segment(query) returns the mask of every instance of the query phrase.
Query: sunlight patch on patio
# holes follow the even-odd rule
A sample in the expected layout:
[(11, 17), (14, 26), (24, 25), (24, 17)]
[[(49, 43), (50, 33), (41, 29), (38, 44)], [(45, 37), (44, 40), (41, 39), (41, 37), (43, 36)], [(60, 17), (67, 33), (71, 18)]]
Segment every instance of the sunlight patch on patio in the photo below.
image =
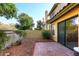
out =
[(54, 42), (40, 42), (35, 44), (34, 54), (32, 55), (37, 56), (74, 56), (74, 52), (71, 50), (58, 43)]

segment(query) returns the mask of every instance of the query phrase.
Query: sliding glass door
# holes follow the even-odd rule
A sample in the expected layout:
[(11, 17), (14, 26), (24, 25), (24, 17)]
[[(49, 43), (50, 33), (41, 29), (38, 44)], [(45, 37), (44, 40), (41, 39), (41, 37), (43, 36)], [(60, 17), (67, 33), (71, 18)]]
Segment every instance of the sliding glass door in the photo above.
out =
[(66, 46), (72, 49), (74, 48), (72, 47), (76, 47), (78, 44), (78, 18), (76, 17), (69, 19), (66, 21)]
[(78, 46), (78, 17), (74, 17), (72, 18), (71, 18), (58, 24), (58, 42), (59, 42), (64, 45), (70, 48), (70, 49), (74, 49), (72, 48)]
[(58, 42), (59, 42), (64, 45), (65, 45), (66, 41), (65, 43), (65, 22), (61, 22), (60, 24), (59, 22), (58, 29), (58, 33), (59, 31), (58, 36)]

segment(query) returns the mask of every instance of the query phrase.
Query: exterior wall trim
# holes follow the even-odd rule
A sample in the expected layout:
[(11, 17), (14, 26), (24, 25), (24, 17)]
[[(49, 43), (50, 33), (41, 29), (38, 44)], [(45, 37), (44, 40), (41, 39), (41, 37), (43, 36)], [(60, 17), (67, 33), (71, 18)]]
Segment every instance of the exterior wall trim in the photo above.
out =
[(60, 3), (56, 3), (56, 5), (55, 3), (48, 15), (49, 16), (55, 9), (58, 5)]
[(47, 23), (51, 23), (60, 17), (64, 14), (66, 13), (73, 8), (79, 4), (75, 3), (71, 4), (73, 3), (70, 4), (67, 6), (61, 11), (52, 19), (48, 20)]

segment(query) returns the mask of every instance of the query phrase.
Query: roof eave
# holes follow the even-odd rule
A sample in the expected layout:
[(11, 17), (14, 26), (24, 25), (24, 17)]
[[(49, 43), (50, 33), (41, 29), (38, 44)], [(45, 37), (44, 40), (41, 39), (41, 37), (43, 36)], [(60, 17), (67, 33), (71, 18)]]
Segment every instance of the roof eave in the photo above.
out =
[(60, 17), (64, 14), (66, 13), (73, 8), (79, 4), (75, 3), (71, 4), (73, 3), (70, 4), (63, 9), (61, 9), (63, 10), (59, 12), (54, 18), (47, 21), (47, 23), (51, 23)]
[(58, 3), (54, 4), (54, 5), (48, 15), (48, 16), (55, 10), (59, 3)]

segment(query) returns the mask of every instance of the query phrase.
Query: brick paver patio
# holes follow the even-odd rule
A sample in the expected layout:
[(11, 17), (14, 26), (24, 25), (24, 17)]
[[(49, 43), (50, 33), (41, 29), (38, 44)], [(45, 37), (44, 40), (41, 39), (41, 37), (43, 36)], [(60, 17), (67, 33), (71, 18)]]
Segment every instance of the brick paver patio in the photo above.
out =
[(38, 42), (40, 43), (36, 43), (34, 51), (34, 54), (32, 55), (37, 56), (74, 56), (74, 52), (71, 50), (58, 43), (54, 42)]

